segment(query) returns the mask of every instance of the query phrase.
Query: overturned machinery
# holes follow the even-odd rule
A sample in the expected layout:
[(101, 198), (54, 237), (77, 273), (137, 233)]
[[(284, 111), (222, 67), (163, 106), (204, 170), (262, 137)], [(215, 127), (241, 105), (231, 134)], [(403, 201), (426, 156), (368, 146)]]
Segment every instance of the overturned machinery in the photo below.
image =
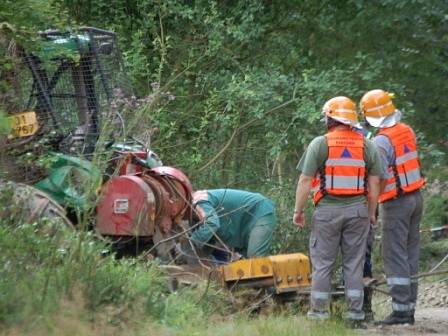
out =
[[(91, 228), (111, 240), (115, 248), (121, 250), (131, 242), (135, 252), (147, 251), (161, 258), (163, 262), (190, 269), (187, 261), (194, 260), (195, 274), (200, 275), (215, 273), (217, 281), (227, 288), (245, 287), (269, 289), (280, 295), (301, 293), (308, 288), (310, 279), (310, 260), (301, 253), (240, 260), (217, 266), (200, 253), (188, 239), (192, 223), (192, 186), (186, 175), (178, 169), (163, 165), (159, 158), (144, 145), (125, 136), (124, 117), (112, 108), (118, 99), (133, 95), (126, 77), (116, 35), (112, 32), (86, 26), (70, 32), (52, 30), (40, 33), (43, 42), (37, 50), (20, 49), (17, 54), (18, 61), (6, 78), (13, 88), (14, 94), (0, 102), (11, 120), (12, 132), (0, 142), (0, 166), (6, 179), (35, 186), (30, 219), (37, 214), (36, 209), (49, 209), (69, 227), (77, 221), (76, 211), (83, 211), (92, 200), (81, 185), (88, 183), (98, 196)], [(101, 171), (90, 161), (99, 146), (109, 152), (107, 158), (109, 164), (106, 171)], [(191, 249), (189, 258), (184, 258), (178, 240), (186, 237)], [(47, 169), (36, 168), (34, 162), (43, 154), (50, 163)], [(112, 128), (104, 137), (101, 132), (107, 122)], [(46, 215), (43, 210), (39, 214)]]
[[(90, 209), (96, 194), (101, 194), (96, 208), (95, 230), (117, 242), (133, 238), (150, 241), (157, 232), (166, 235), (190, 214), (191, 184), (183, 173), (175, 168), (163, 167), (159, 158), (143, 144), (125, 132), (125, 119), (120, 104), (132, 106), (125, 112), (132, 113), (134, 98), (127, 78), (116, 36), (113, 32), (91, 27), (81, 27), (70, 31), (50, 30), (39, 33), (40, 41), (34, 45), (16, 45), (10, 57), (13, 61), (8, 71), (1, 72), (10, 88), (10, 94), (1, 97), (0, 104), (12, 123), (10, 135), (0, 137), (0, 166), (3, 179), (35, 186), (68, 211), (69, 218), (76, 224), (79, 219), (78, 213)], [(103, 172), (91, 161), (95, 155), (103, 155), (100, 159), (108, 162)]]

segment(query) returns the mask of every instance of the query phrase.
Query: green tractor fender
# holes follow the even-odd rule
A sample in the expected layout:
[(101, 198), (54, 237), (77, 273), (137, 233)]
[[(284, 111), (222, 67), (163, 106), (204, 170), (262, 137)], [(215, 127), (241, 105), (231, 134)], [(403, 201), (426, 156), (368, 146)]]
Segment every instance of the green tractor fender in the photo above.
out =
[(92, 194), (94, 194), (101, 184), (101, 175), (99, 169), (95, 167), (92, 163), (84, 159), (67, 155), (55, 153), (51, 153), (49, 171), (48, 176), (35, 184), (35, 187), (43, 191), (49, 195), (61, 205), (65, 208), (80, 209), (84, 210), (89, 208), (88, 202)]

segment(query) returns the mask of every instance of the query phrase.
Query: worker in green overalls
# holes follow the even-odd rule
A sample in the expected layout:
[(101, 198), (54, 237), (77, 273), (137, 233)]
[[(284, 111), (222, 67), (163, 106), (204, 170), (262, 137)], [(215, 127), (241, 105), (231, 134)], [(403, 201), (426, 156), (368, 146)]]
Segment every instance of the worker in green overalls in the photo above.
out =
[(197, 219), (202, 222), (192, 233), (191, 239), (197, 247), (204, 249), (217, 247), (216, 251), (239, 252), (244, 258), (267, 256), (277, 222), (273, 202), (259, 193), (254, 193), (242, 190), (228, 189), (199, 190), (193, 194), (193, 202)]

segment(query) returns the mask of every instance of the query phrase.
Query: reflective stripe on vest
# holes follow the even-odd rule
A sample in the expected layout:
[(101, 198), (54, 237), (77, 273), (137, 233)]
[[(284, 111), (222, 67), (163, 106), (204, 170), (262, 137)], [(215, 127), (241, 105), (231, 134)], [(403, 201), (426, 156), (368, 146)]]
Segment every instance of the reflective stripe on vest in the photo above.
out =
[(345, 166), (354, 166), (363, 167), (365, 166), (365, 162), (363, 160), (343, 159), (329, 159), (326, 161), (326, 165), (329, 166), (338, 166), (336, 165)]
[[(414, 170), (406, 172), (406, 174), (402, 173), (397, 175), (399, 176), (401, 185), (404, 186), (412, 184), (417, 182), (422, 178), (421, 174), (420, 169), (414, 169)], [(388, 174), (389, 177), (391, 175), (392, 179), (393, 177), (393, 182), (387, 184), (383, 192), (384, 193), (392, 190), (395, 189), (396, 185), (394, 175), (392, 171), (392, 174)]]
[(336, 189), (353, 189), (364, 188), (364, 178), (360, 179), (356, 176), (328, 176), (327, 174), (326, 179), (326, 186), (327, 190)]
[(345, 196), (353, 196), (365, 194), (365, 190), (366, 166), (364, 158), (364, 140), (362, 135), (349, 129), (332, 130), (325, 135), (327, 140), (328, 152), (328, 157), (323, 167), (321, 167), (314, 180), (312, 186), (314, 190), (314, 203), (317, 204), (321, 198), (327, 194)]
[(420, 189), (424, 184), (424, 179), (421, 174), (421, 172), (415, 137), (410, 127), (401, 123), (399, 123), (392, 127), (381, 129), (379, 134), (388, 137), (394, 149), (395, 157), (395, 161), (394, 165), (389, 166), (386, 176), (386, 186), (379, 198), (380, 203), (394, 198), (401, 194), (408, 193)]
[(396, 165), (399, 165), (404, 163), (409, 160), (413, 159), (418, 158), (418, 156), (417, 151), (413, 151), (396, 158)]

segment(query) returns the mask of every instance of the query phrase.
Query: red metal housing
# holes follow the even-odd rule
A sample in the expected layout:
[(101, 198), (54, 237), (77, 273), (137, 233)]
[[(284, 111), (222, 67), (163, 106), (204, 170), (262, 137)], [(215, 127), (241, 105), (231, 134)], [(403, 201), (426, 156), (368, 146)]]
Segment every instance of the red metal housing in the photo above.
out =
[[(175, 225), (180, 224), (181, 220), (187, 216), (191, 207), (191, 185), (188, 179), (181, 171), (171, 167), (163, 167), (162, 171), (155, 169), (137, 169), (138, 175), (125, 175), (113, 177), (102, 187), (100, 200), (97, 207), (96, 226), (97, 231), (103, 235), (110, 236), (122, 236), (149, 237), (153, 236), (157, 226), (164, 233), (170, 233)], [(128, 164), (123, 165), (129, 168)]]
[(116, 151), (116, 153), (117, 153), (123, 156), (124, 157), (120, 160), (119, 167), (119, 175), (135, 175), (142, 172), (144, 168), (140, 165), (133, 163), (132, 159), (134, 156), (139, 158), (143, 160), (147, 160), (147, 154), (149, 154), (145, 151), (135, 151), (131, 152), (121, 151)]
[(140, 178), (135, 176), (117, 176), (108, 181), (103, 187), (100, 201), (97, 208), (96, 228), (102, 235), (125, 236), (150, 236), (154, 234), (156, 209), (155, 195), (149, 185)]

